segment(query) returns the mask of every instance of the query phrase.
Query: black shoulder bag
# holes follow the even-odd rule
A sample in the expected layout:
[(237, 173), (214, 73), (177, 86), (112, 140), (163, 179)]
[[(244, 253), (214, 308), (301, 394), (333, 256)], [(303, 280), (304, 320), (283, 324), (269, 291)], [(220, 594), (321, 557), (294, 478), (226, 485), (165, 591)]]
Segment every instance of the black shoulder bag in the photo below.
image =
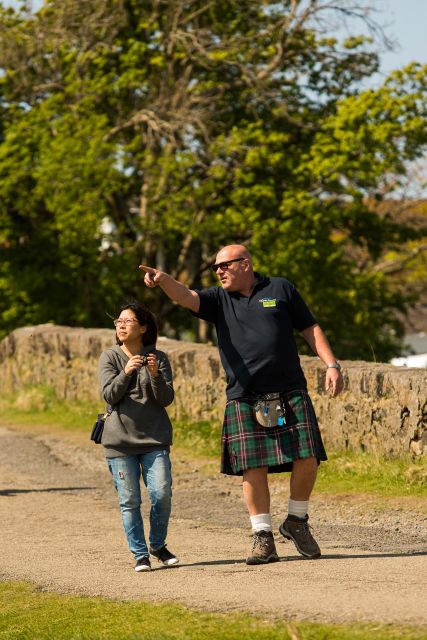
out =
[(102, 414), (99, 414), (91, 432), (90, 439), (96, 443), (94, 444), (101, 444), (105, 421), (108, 416), (112, 413), (112, 408), (107, 408), (106, 412)]

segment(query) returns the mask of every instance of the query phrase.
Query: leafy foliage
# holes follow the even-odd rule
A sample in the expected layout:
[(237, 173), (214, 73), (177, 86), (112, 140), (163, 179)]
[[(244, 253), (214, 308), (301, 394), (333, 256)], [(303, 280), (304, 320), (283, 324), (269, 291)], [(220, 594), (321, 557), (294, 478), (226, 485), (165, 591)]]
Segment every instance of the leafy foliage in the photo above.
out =
[(373, 203), (393, 196), (407, 172), (407, 162), (422, 156), (426, 143), (426, 69), (416, 64), (392, 74), (378, 89), (360, 90), (360, 80), (371, 76), (379, 66), (372, 39), (355, 35), (342, 42), (324, 33), (324, 26), (341, 14), (362, 15), (361, 2), (337, 1), (334, 10), (323, 0), (309, 2), (157, 0), (141, 3), (134, 0), (48, 0), (35, 15), (7, 8), (0, 11), (1, 122), (0, 155), (0, 311), (4, 333), (20, 325), (51, 321), (70, 325), (105, 326), (123, 298), (142, 297), (157, 312), (165, 333), (176, 335), (199, 329), (192, 319), (163, 296), (145, 289), (137, 269), (140, 259), (165, 269), (191, 287), (213, 284), (207, 268), (219, 246), (232, 242), (246, 242), (260, 270), (294, 280), (329, 334), (339, 357), (387, 359), (399, 350), (404, 328), (395, 311), (404, 314), (411, 297), (376, 266), (385, 255), (418, 238), (412, 227), (380, 215)]

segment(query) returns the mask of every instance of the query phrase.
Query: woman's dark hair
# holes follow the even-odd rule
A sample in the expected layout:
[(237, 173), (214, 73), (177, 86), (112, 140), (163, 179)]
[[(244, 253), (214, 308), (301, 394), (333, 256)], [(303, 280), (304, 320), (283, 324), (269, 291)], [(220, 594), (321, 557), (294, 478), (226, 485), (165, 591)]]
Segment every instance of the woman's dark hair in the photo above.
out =
[[(148, 308), (141, 304), (136, 302), (132, 302), (122, 306), (119, 313), (125, 310), (131, 310), (135, 315), (140, 325), (148, 327), (143, 335), (143, 339), (144, 345), (156, 345), (158, 334), (158, 329), (155, 317), (153, 313)], [(121, 346), (122, 343), (116, 333), (116, 343)]]

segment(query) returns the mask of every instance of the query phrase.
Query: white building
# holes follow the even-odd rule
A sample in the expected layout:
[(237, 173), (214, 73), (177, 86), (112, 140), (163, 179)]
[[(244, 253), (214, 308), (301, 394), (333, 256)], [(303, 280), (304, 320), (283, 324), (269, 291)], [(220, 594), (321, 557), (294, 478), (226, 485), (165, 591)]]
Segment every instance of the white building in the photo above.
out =
[(390, 363), (396, 366), (402, 366), (420, 368), (427, 368), (427, 335), (424, 331), (419, 333), (406, 336), (405, 341), (413, 354), (402, 357), (398, 357), (390, 359)]

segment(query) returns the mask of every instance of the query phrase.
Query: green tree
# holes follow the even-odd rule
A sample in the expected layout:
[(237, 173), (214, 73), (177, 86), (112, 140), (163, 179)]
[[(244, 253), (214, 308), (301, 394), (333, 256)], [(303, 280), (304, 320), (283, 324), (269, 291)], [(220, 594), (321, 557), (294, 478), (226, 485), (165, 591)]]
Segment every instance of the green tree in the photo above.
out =
[(416, 64), (392, 75), (378, 89), (360, 90), (360, 81), (378, 70), (378, 58), (371, 38), (353, 36), (341, 42), (324, 31), (341, 15), (363, 16), (363, 2), (340, 0), (332, 5), (324, 0), (274, 2), (253, 0), (150, 0), (48, 0), (36, 15), (4, 8), (0, 15), (1, 117), (0, 172), (0, 311), (4, 333), (22, 324), (45, 322), (105, 326), (121, 299), (141, 297), (156, 310), (166, 332), (172, 335), (199, 328), (188, 315), (172, 305), (165, 297), (145, 289), (136, 267), (141, 259), (164, 268), (191, 287), (214, 283), (208, 267), (220, 245), (236, 241), (248, 244), (260, 270), (292, 279), (304, 294), (330, 335), (339, 357), (387, 359), (399, 350), (403, 328), (396, 311), (403, 314), (410, 300), (406, 292), (393, 286), (385, 271), (377, 268), (384, 256), (417, 238), (411, 225), (379, 214), (373, 203), (392, 197), (409, 161), (421, 156), (426, 146), (426, 69)]

